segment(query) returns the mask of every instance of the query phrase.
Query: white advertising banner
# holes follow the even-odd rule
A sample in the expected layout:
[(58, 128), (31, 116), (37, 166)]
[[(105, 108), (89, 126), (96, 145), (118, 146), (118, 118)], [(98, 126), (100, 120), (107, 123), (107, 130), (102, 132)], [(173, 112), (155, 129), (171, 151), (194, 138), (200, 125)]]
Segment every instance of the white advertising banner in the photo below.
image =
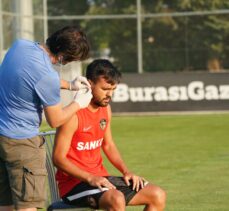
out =
[(114, 93), (112, 101), (112, 108), (113, 112), (148, 112), (171, 111), (200, 111), (229, 110), (229, 73), (154, 73), (150, 74), (124, 74), (120, 83)]

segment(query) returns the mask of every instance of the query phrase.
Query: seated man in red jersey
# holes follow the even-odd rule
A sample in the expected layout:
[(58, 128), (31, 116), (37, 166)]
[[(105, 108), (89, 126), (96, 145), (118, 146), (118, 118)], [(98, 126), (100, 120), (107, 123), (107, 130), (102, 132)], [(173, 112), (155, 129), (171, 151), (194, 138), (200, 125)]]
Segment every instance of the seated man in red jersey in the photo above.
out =
[[(93, 97), (87, 108), (79, 110), (67, 123), (58, 128), (55, 140), (55, 145), (53, 155), (53, 162), (58, 169), (56, 177), (59, 187), (60, 194), (64, 202), (73, 205), (113, 211), (124, 211), (126, 206), (145, 205), (145, 211), (164, 211), (166, 194), (161, 188), (148, 182), (143, 178), (132, 173), (127, 167), (122, 159), (120, 154), (113, 140), (111, 130), (111, 109), (109, 105), (113, 92), (120, 80), (122, 74), (107, 60), (101, 59), (97, 59), (87, 66), (86, 76), (90, 84)], [(103, 151), (111, 163), (121, 172), (122, 176), (118, 177), (109, 175), (103, 164), (101, 149)]]

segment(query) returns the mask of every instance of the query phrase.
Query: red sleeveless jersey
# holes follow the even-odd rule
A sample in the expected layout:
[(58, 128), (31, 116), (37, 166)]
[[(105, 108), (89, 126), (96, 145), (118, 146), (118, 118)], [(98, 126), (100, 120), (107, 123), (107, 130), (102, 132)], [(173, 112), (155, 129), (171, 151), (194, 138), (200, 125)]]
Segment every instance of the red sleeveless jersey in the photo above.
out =
[[(74, 134), (72, 139), (70, 148), (68, 153), (67, 158), (77, 166), (83, 170), (84, 170), (98, 176), (108, 176), (108, 172), (103, 165), (103, 160), (101, 154), (101, 146), (103, 142), (104, 134), (106, 130), (108, 122), (108, 118), (107, 107), (101, 107), (95, 112), (91, 112), (88, 108), (82, 109), (77, 112), (78, 122), (78, 128)], [(67, 193), (76, 185), (82, 181), (69, 175), (65, 173), (58, 169), (56, 176), (58, 183), (60, 195), (63, 196)]]

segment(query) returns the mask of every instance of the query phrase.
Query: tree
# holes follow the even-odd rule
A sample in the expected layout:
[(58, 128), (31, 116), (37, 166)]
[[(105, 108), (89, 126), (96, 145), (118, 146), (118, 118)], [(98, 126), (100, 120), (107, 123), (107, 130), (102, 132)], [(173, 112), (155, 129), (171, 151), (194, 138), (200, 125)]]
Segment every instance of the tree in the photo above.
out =
[[(143, 61), (144, 71), (150, 72), (159, 71), (198, 71), (196, 70), (219, 69), (229, 67), (228, 59), (229, 51), (228, 46), (229, 38), (229, 14), (215, 14), (209, 15), (201, 14), (197, 16), (190, 16), (190, 12), (218, 11), (229, 7), (229, 0), (186, 0), (182, 1), (178, 0), (157, 0), (153, 1), (146, 0), (142, 0), (142, 25)], [(100, 19), (94, 19), (59, 21), (50, 20), (49, 25), (50, 31), (62, 25), (71, 24), (77, 25), (85, 29), (91, 42), (93, 58), (107, 56), (115, 61), (113, 62), (124, 72), (137, 72), (137, 38), (136, 1), (130, 0), (81, 0), (77, 1), (71, 0), (58, 2), (58, 8), (55, 0), (48, 0), (49, 10), (49, 15), (58, 15), (62, 14), (71, 15), (98, 15), (129, 14), (130, 17), (119, 19), (112, 18)], [(143, 16), (149, 14), (157, 14), (161, 13), (166, 15), (159, 17), (145, 17)], [(173, 12), (183, 12), (186, 16), (174, 16)]]
[[(228, 22), (229, 14), (225, 15), (203, 15), (195, 16), (175, 17), (171, 16), (173, 12), (187, 12), (221, 10), (219, 9), (229, 8), (229, 2), (225, 0), (214, 0), (208, 1), (204, 0), (168, 1), (159, 0), (152, 9), (150, 2), (145, 0), (143, 3), (145, 13), (149, 12), (158, 13), (162, 12), (168, 14), (168, 16), (161, 18), (148, 20), (144, 27), (144, 33), (145, 37), (144, 42), (144, 59), (145, 69), (149, 71), (152, 66), (154, 71), (173, 70), (206, 70), (208, 65), (214, 63), (214, 68), (221, 68), (221, 61), (225, 61), (226, 57), (228, 54), (228, 39), (226, 40), (229, 34), (229, 24)], [(155, 42), (150, 45), (147, 42), (147, 37), (149, 34), (153, 34)]]
[[(81, 20), (68, 19), (64, 19), (64, 16), (79, 15), (84, 15), (89, 9), (89, 5), (86, 0), (76, 0), (78, 1), (72, 0), (65, 0), (61, 1), (51, 0), (47, 0), (48, 15), (51, 16), (60, 16), (60, 18), (55, 20), (49, 20), (48, 24), (49, 28), (49, 34), (53, 33), (54, 31), (67, 25), (74, 25), (80, 27), (80, 24)], [(61, 19), (61, 16), (63, 16), (63, 19)]]

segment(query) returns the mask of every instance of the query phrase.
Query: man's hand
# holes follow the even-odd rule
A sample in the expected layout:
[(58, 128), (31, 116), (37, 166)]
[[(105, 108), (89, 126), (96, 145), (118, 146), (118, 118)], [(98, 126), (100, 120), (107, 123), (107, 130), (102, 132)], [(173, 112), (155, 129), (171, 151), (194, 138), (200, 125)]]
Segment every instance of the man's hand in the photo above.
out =
[(85, 87), (89, 88), (91, 87), (89, 83), (85, 77), (81, 76), (77, 76), (75, 79), (69, 82), (70, 83), (69, 88), (70, 90), (77, 91), (81, 89), (81, 88), (85, 88)]
[(83, 89), (79, 89), (81, 90), (77, 91), (74, 97), (74, 101), (79, 104), (79, 106), (82, 110), (82, 108), (86, 108), (90, 102), (92, 97), (91, 89), (89, 88), (85, 88)]
[(132, 185), (132, 189), (137, 191), (137, 192), (145, 186), (148, 182), (143, 178), (133, 174), (134, 173), (128, 172), (124, 174), (123, 177), (127, 185), (130, 186), (130, 180), (131, 180), (133, 184)]
[(104, 177), (98, 176), (92, 176), (88, 179), (88, 183), (92, 186), (98, 187), (101, 191), (103, 189), (101, 188), (115, 189), (117, 188)]

